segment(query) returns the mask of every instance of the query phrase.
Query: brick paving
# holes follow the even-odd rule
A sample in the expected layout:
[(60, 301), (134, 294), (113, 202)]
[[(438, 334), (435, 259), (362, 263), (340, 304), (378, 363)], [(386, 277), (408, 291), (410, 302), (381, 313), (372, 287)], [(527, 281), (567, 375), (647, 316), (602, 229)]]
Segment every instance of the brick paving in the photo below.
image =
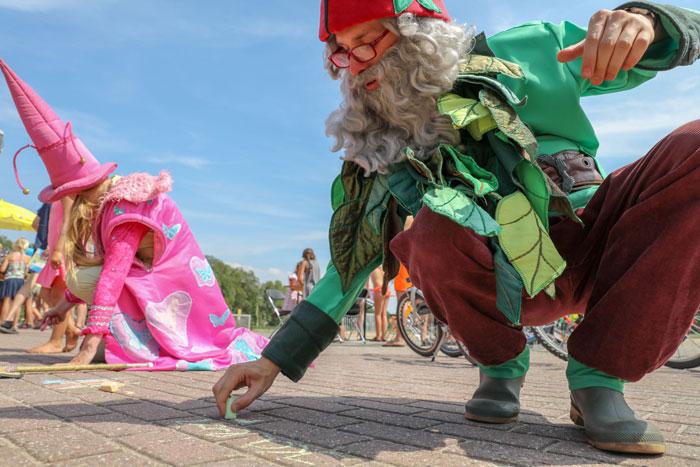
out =
[[(583, 432), (569, 421), (564, 363), (535, 347), (532, 364), (522, 396), (523, 412), (518, 423), (506, 425), (479, 425), (462, 419), (463, 404), (476, 387), (478, 371), (463, 360), (440, 357), (434, 364), (402, 348), (385, 348), (371, 344), (342, 343), (331, 346), (298, 385), (281, 377), (268, 393), (234, 421), (221, 420), (215, 411), (210, 389), (221, 373), (139, 373), (135, 372), (63, 373), (28, 375), (20, 380), (0, 380), (0, 465), (225, 465), (247, 466), (268, 465), (322, 466), (331, 465), (411, 465), (587, 465), (610, 464), (700, 466), (700, 370), (683, 371), (664, 368), (626, 389), (629, 402), (643, 418), (655, 421), (665, 433), (670, 453), (662, 457), (621, 456), (598, 451), (585, 443)], [(26, 330), (17, 336), (0, 335), (0, 361), (15, 363), (54, 363), (67, 361), (71, 356), (32, 356), (21, 350), (42, 342), (48, 335)], [(118, 381), (125, 384), (119, 393), (111, 394), (98, 391), (101, 380)]]

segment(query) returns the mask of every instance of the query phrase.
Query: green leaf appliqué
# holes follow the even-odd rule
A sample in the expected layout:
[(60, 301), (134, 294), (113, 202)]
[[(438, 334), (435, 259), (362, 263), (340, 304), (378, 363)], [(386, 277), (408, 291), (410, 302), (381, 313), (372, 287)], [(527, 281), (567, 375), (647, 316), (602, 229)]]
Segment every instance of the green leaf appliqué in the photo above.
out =
[(524, 286), (522, 280), (517, 271), (508, 261), (505, 254), (496, 240), (492, 239), (491, 243), (494, 248), (493, 258), (497, 289), (496, 292), (496, 307), (509, 321), (515, 325), (519, 325), (520, 323), (522, 304), (522, 294)]
[(436, 213), (442, 215), (463, 226), (471, 229), (476, 233), (482, 236), (494, 236), (499, 233), (500, 227), (490, 215), (465, 194), (455, 189), (448, 187), (434, 187), (427, 190), (423, 198), (424, 205)]
[(524, 78), (524, 74), (519, 65), (494, 57), (473, 54), (469, 54), (466, 58), (464, 63), (460, 64), (460, 72), (470, 74), (501, 74), (516, 79)]
[[(414, 0), (393, 0), (394, 6), (395, 14), (400, 14), (407, 10), (414, 1)], [(415, 0), (426, 9), (441, 14), (442, 10), (431, 0)]]
[(413, 0), (395, 0), (393, 1), (394, 5), (395, 14), (400, 14), (404, 12), (413, 2)]
[(534, 297), (563, 273), (566, 263), (559, 253), (524, 193), (516, 192), (500, 200), (496, 212), (496, 220), (501, 227), (501, 231), (498, 236), (500, 244), (513, 267), (517, 270), (523, 280), (526, 290), (530, 297)]
[(458, 129), (463, 128), (478, 119), (490, 116), (490, 112), (476, 99), (465, 98), (452, 93), (447, 93), (439, 98), (437, 104), (438, 110), (441, 114), (449, 116), (452, 121), (454, 127)]
[(435, 12), (441, 15), (442, 11), (433, 1), (434, 0), (417, 0), (420, 5), (427, 9)]

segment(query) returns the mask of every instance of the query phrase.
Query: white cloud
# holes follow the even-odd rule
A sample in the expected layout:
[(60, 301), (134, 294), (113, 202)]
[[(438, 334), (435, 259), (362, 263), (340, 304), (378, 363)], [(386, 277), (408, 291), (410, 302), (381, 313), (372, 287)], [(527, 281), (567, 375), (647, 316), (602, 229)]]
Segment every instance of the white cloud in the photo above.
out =
[(629, 135), (645, 132), (670, 131), (686, 122), (697, 119), (700, 114), (700, 95), (695, 95), (657, 100), (631, 100), (616, 104), (612, 107), (598, 107), (591, 117), (599, 137)]
[(169, 153), (155, 157), (150, 157), (146, 159), (148, 162), (156, 164), (175, 164), (199, 170), (209, 165), (211, 161), (203, 157), (188, 155), (180, 155)]

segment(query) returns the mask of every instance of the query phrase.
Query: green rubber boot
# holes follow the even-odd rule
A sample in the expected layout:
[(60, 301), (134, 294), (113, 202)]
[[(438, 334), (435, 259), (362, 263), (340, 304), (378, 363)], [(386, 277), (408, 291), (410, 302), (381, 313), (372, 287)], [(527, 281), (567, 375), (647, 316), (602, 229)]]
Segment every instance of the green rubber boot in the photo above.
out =
[(497, 424), (513, 423), (517, 420), (520, 409), (519, 394), (524, 381), (524, 376), (512, 379), (493, 378), (480, 371), (480, 383), (472, 398), (465, 406), (465, 418), (473, 421)]
[(658, 429), (652, 424), (646, 421), (637, 419), (634, 412), (626, 403), (623, 393), (609, 388), (601, 387), (591, 387), (571, 391), (571, 409), (570, 414), (572, 421), (576, 424), (584, 427), (589, 443), (598, 449), (616, 452), (642, 454), (663, 454), (665, 450), (664, 438)]

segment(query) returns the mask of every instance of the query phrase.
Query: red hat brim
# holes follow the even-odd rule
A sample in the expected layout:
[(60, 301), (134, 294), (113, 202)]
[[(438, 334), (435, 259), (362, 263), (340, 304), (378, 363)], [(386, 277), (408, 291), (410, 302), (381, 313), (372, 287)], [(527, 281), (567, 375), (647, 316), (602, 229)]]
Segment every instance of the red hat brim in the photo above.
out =
[(110, 162), (101, 165), (99, 169), (86, 176), (66, 183), (56, 188), (49, 186), (43, 189), (38, 196), (39, 200), (44, 203), (52, 203), (57, 201), (66, 196), (80, 192), (90, 188), (103, 181), (119, 166), (115, 163)]

